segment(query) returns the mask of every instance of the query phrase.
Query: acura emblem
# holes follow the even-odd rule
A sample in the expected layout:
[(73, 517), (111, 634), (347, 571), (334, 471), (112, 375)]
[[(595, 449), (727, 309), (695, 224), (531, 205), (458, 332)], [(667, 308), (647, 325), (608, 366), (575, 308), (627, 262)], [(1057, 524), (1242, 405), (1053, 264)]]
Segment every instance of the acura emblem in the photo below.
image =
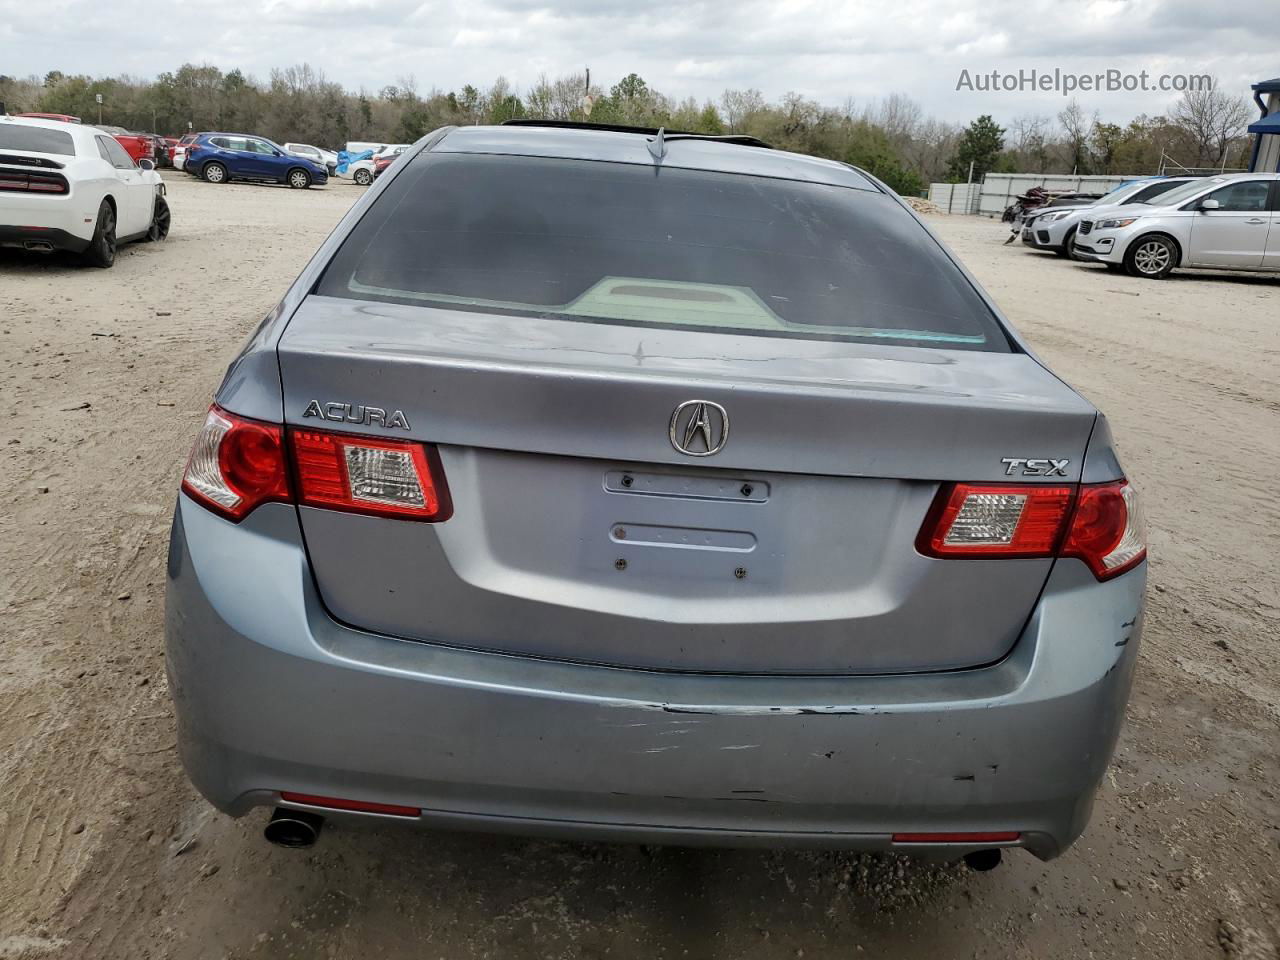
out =
[(724, 447), (729, 435), (729, 419), (724, 407), (711, 401), (699, 400), (689, 400), (677, 406), (671, 418), (669, 431), (670, 441), (675, 449), (687, 455), (701, 457), (714, 455)]

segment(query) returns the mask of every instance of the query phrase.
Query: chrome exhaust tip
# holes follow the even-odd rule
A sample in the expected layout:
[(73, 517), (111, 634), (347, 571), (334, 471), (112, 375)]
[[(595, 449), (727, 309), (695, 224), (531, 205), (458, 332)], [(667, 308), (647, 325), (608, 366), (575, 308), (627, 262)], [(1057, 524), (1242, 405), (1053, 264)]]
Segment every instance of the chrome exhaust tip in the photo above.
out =
[(51, 242), (43, 240), (29, 240), (24, 242), (24, 248), (28, 251), (47, 253), (53, 252), (54, 248)]
[(316, 841), (322, 829), (324, 818), (314, 813), (277, 807), (264, 829), (264, 837), (274, 845), (290, 848), (304, 848), (312, 846)]

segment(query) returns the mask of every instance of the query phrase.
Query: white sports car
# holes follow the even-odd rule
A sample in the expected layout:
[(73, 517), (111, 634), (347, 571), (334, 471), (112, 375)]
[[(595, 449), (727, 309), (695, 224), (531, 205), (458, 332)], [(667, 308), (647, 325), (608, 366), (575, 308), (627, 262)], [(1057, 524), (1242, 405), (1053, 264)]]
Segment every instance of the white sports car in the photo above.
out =
[(136, 164), (115, 139), (95, 127), (57, 121), (0, 116), (0, 246), (43, 252), (62, 250), (80, 254), (86, 264), (109, 268), (114, 262), (117, 244), (134, 240), (161, 240), (169, 233), (170, 217), (163, 181), (148, 159)]

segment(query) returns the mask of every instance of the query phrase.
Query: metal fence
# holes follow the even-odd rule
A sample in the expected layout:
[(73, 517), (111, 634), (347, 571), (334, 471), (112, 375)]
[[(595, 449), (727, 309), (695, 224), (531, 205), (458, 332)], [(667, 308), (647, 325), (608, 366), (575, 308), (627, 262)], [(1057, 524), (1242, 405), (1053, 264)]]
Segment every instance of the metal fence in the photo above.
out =
[(934, 183), (930, 185), (928, 199), (940, 208), (943, 212), (959, 214), (972, 214), (977, 212), (981, 184), (964, 184)]

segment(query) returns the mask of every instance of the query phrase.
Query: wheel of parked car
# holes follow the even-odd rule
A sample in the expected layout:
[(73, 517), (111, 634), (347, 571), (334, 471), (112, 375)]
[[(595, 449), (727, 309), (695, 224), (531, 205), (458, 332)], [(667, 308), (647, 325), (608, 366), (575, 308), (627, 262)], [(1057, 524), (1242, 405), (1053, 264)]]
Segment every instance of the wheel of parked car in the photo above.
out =
[(1142, 236), (1131, 245), (1125, 255), (1125, 267), (1131, 275), (1154, 279), (1163, 279), (1171, 272), (1177, 261), (1177, 248), (1169, 238), (1158, 235)]
[(114, 210), (109, 202), (104, 199), (99, 207), (95, 229), (89, 246), (81, 256), (86, 264), (102, 268), (109, 268), (114, 264), (116, 249), (116, 218)]
[(356, 183), (363, 186), (369, 185), (373, 179), (372, 173), (368, 170), (363, 168), (355, 171), (353, 178)]
[(305, 189), (310, 187), (312, 182), (310, 174), (306, 171), (300, 168), (294, 168), (288, 173), (287, 180), (290, 187), (296, 189)]
[(165, 198), (159, 195), (155, 201), (152, 221), (146, 236), (147, 241), (152, 242), (163, 240), (169, 234), (171, 219), (171, 214)]
[(215, 162), (209, 162), (204, 165), (201, 172), (202, 177), (208, 182), (213, 183), (223, 183), (228, 181), (227, 169), (221, 163)]
[(1072, 248), (1076, 232), (1076, 228), (1072, 227), (1065, 236), (1063, 244), (1060, 248), (1055, 248), (1055, 252), (1060, 256), (1069, 257), (1073, 257)]

